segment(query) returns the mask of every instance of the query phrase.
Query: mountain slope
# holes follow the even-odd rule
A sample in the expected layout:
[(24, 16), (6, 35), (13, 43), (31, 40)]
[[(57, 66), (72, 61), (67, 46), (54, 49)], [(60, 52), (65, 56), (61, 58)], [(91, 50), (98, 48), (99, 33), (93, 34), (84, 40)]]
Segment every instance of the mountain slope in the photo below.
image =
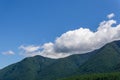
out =
[[(80, 72), (83, 73), (91, 73), (95, 72), (93, 73), (102, 72), (108, 72), (115, 71), (116, 66), (120, 63), (120, 41), (117, 41), (110, 43), (106, 45), (100, 49), (98, 50), (97, 54), (96, 54), (83, 64), (80, 66)], [(116, 70), (117, 72), (117, 69)]]
[(67, 77), (80, 74), (93, 73), (98, 73), (111, 72), (120, 70), (120, 41), (116, 41), (111, 43), (110, 43), (104, 46), (100, 49), (89, 53), (83, 54), (72, 55), (68, 57), (59, 59), (53, 59), (47, 58), (40, 56), (38, 56), (26, 58), (23, 60), (15, 64), (13, 64), (1, 70), (0, 71), (0, 80), (54, 80), (60, 78)]
[(38, 72), (45, 68), (49, 65), (53, 63), (55, 61), (53, 59), (45, 58), (40, 56), (36, 56), (36, 57), (27, 58), (23, 60), (22, 61), (15, 64), (9, 66), (0, 71), (0, 80), (25, 80), (29, 79), (30, 80), (34, 80), (36, 77), (37, 72)]
[[(45, 72), (41, 72), (42, 75), (40, 76), (46, 76), (42, 78), (44, 79), (42, 80), (44, 80), (45, 77), (46, 79), (45, 80), (51, 80), (49, 79), (54, 80), (55, 78), (59, 78), (69, 76), (76, 74), (76, 71), (78, 71), (80, 65), (81, 65), (89, 59), (89, 57), (90, 57), (94, 54), (96, 53), (92, 53), (90, 54), (77, 55), (73, 55), (66, 58), (62, 58), (57, 60), (56, 61), (55, 63), (49, 66), (49, 68), (45, 68), (47, 69), (43, 71)], [(48, 79), (47, 78), (48, 77)]]
[(95, 53), (91, 53), (91, 54), (73, 55), (66, 58), (57, 59), (53, 59), (47, 58), (41, 56), (37, 56), (28, 58), (26, 58), (20, 62), (17, 63), (9, 66), (5, 68), (0, 71), (0, 80), (53, 80), (60, 77), (64, 77), (72, 75), (78, 70), (79, 66), (89, 59), (89, 57), (93, 55)]

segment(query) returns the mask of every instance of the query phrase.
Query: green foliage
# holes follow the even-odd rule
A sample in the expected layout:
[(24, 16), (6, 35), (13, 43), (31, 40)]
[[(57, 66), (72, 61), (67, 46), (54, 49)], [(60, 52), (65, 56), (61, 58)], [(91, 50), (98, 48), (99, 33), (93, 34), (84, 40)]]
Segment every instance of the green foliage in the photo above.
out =
[(120, 80), (120, 73), (118, 72), (115, 73), (115, 72), (111, 73), (106, 73), (94, 74), (90, 74), (84, 75), (74, 76), (69, 78), (59, 79), (57, 80)]

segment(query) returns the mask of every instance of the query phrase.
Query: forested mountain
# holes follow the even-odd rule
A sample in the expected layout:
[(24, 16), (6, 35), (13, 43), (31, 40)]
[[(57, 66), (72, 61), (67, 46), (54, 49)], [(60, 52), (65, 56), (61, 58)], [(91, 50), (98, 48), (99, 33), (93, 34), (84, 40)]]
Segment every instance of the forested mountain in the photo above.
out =
[[(118, 71), (120, 70), (120, 41), (115, 41), (110, 43), (109, 43), (101, 48), (95, 51), (94, 51), (84, 54), (71, 55), (71, 56), (65, 58), (55, 59), (48, 58), (40, 56), (38, 56), (26, 58), (23, 60), (19, 62), (6, 67), (4, 69), (0, 70), (0, 80), (53, 80), (61, 78), (68, 77), (76, 75), (99, 73), (106, 73)], [(71, 80), (73, 80), (72, 78)]]

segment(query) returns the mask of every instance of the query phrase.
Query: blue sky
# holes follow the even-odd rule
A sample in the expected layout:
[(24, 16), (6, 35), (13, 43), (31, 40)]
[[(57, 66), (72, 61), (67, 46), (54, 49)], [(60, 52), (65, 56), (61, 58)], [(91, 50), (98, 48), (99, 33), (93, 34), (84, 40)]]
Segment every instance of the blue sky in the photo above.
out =
[[(70, 30), (72, 30), (77, 29), (81, 27), (88, 28), (93, 31), (96, 31), (100, 22), (107, 19), (106, 16), (111, 13), (113, 13), (117, 16), (115, 18), (118, 22), (120, 19), (120, 1), (118, 0), (0, 0), (0, 68), (2, 68), (8, 65), (19, 61), (25, 57), (20, 55), (19, 56), (19, 51), (18, 47), (22, 45), (42, 45), (47, 42), (54, 42), (54, 40), (62, 34)], [(15, 54), (13, 55), (4, 55), (1, 53), (9, 50), (11, 50), (15, 52)]]

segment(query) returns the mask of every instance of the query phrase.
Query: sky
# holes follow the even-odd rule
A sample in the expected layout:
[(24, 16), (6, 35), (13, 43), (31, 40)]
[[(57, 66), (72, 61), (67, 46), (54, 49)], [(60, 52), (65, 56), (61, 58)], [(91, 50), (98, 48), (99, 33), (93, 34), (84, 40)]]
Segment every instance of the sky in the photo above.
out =
[[(17, 62), (21, 60), (26, 57), (37, 55), (41, 55), (46, 57), (55, 58), (65, 57), (72, 54), (79, 54), (87, 52), (92, 51), (101, 47), (107, 43), (115, 40), (119, 40), (120, 36), (120, 24), (119, 26), (120, 20), (120, 0), (0, 0), (0, 69), (4, 67)], [(84, 48), (83, 45), (87, 45)]]

